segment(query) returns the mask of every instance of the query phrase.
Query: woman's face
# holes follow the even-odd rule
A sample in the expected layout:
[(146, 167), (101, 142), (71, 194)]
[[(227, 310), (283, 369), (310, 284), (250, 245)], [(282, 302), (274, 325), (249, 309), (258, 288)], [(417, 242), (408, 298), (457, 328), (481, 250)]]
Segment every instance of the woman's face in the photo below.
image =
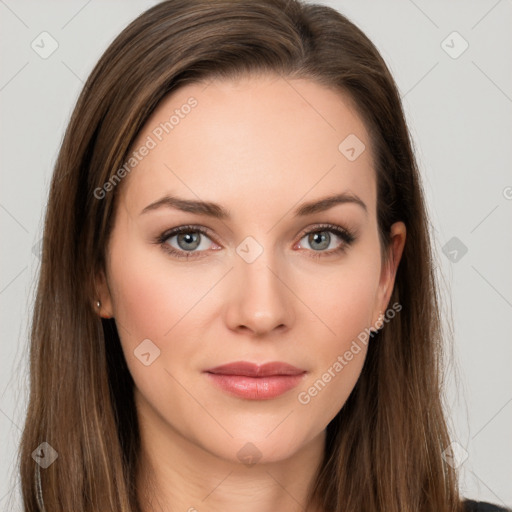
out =
[[(155, 443), (178, 438), (186, 445), (235, 462), (284, 460), (322, 438), (327, 425), (344, 405), (360, 374), (366, 354), (365, 334), (386, 310), (405, 239), (403, 223), (394, 224), (391, 264), (382, 266), (376, 215), (376, 179), (367, 129), (343, 96), (311, 81), (268, 76), (186, 85), (160, 103), (135, 142), (131, 169), (120, 184), (105, 188), (109, 194), (118, 185), (120, 197), (108, 250), (106, 280), (98, 277), (102, 316), (114, 316), (127, 362), (135, 383), (137, 407), (142, 428), (152, 432)], [(294, 366), (291, 376), (283, 365), (268, 365), (260, 375), (256, 366), (276, 362)], [(208, 369), (243, 361), (249, 363), (209, 373)], [(181, 226), (189, 226), (184, 233), (172, 233)]]

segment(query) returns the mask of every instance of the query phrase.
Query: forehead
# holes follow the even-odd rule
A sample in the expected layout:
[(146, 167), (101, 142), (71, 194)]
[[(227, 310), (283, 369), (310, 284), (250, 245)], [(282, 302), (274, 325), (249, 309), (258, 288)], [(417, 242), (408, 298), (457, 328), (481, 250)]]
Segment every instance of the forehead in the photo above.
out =
[(167, 192), (193, 199), (211, 200), (228, 205), (235, 197), (239, 204), (254, 210), (263, 204), (295, 205), (302, 196), (308, 199), (339, 191), (350, 191), (364, 197), (370, 211), (375, 200), (374, 173), (367, 130), (348, 98), (341, 93), (309, 80), (284, 78), (277, 76), (258, 76), (235, 80), (220, 79), (183, 86), (162, 100), (139, 134), (133, 146), (133, 151), (148, 147), (123, 183), (123, 203), (134, 213)]

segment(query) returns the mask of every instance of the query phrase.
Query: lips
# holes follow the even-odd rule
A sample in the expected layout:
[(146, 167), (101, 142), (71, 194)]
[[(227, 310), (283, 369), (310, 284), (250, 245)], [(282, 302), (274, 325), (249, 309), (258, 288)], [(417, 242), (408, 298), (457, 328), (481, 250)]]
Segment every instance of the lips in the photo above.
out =
[(205, 371), (219, 375), (235, 375), (253, 377), (263, 377), (281, 375), (299, 375), (305, 372), (305, 371), (283, 362), (272, 362), (261, 365), (249, 362), (242, 361), (238, 361), (213, 368)]
[(275, 398), (297, 386), (303, 378), (307, 372), (303, 370), (284, 362), (271, 362), (262, 365), (244, 361), (238, 361), (209, 369), (205, 371), (206, 376), (225, 392), (231, 395), (250, 400), (265, 400)]

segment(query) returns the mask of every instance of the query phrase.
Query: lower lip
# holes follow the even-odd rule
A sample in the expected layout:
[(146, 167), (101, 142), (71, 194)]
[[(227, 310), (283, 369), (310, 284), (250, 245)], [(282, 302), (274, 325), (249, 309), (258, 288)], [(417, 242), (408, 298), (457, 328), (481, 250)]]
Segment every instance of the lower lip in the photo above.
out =
[(243, 398), (253, 400), (262, 400), (271, 399), (281, 395), (297, 386), (303, 378), (305, 373), (294, 375), (278, 375), (262, 377), (254, 377), (235, 375), (230, 375), (216, 374), (205, 372), (208, 376), (215, 384), (228, 393)]

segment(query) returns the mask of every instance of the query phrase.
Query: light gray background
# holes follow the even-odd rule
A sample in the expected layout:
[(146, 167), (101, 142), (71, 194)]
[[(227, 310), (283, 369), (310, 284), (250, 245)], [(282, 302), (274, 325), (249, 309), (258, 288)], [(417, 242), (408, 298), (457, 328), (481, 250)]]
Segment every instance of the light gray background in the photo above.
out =
[[(427, 193), (444, 296), (444, 311), (447, 323), (453, 316), (455, 364), (447, 368), (447, 400), (454, 438), (468, 454), (460, 466), (462, 491), (465, 496), (511, 506), (512, 502), (512, 265), (512, 139), (512, 0), (461, 1), (392, 0), (381, 1), (323, 1), (348, 16), (373, 40), (389, 65), (401, 91)], [(2, 247), (0, 273), (1, 328), (0, 391), (0, 510), (20, 510), (17, 475), (13, 472), (16, 449), (26, 408), (27, 365), (27, 328), (33, 301), (35, 277), (38, 270), (37, 244), (42, 236), (42, 221), (52, 170), (65, 127), (83, 82), (111, 40), (138, 14), (157, 2), (148, 0), (128, 1), (26, 1), (0, 0), (1, 66), (0, 70), (1, 152), (0, 220)], [(49, 32), (59, 45), (54, 54), (43, 60), (30, 46), (43, 31)], [(454, 253), (445, 255), (442, 248), (454, 237), (467, 247), (467, 253), (453, 262)], [(444, 51), (457, 52), (464, 42), (449, 34), (456, 30), (470, 46), (456, 59)]]

